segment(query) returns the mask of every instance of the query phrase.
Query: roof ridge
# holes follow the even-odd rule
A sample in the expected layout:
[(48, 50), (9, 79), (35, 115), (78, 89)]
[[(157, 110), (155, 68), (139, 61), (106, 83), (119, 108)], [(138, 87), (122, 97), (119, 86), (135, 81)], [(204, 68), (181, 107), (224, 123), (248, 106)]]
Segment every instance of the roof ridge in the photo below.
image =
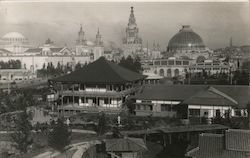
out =
[[(112, 64), (116, 64), (109, 61), (104, 58), (102, 59), (106, 62), (105, 63), (109, 64), (108, 65), (117, 76), (119, 76), (120, 79), (123, 80), (122, 76), (113, 68)], [(125, 69), (124, 67), (121, 67), (118, 63), (117, 66)]]
[(238, 102), (226, 94), (211, 86), (209, 86), (208, 89), (208, 91), (212, 92), (221, 96), (231, 101), (236, 104), (238, 104)]

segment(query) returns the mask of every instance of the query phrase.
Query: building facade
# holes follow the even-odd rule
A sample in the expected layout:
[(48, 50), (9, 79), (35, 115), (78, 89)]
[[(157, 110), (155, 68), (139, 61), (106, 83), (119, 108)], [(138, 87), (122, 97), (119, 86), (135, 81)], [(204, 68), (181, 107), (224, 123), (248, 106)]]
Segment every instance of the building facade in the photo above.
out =
[(134, 15), (134, 11), (132, 6), (131, 8), (130, 17), (129, 16), (129, 21), (128, 25), (126, 29), (126, 34), (124, 38), (123, 39), (123, 44), (122, 48), (124, 56), (126, 57), (130, 55), (131, 56), (136, 56), (138, 52), (141, 52), (142, 48), (142, 40), (139, 36), (139, 28), (137, 27), (136, 20)]
[(134, 97), (135, 101), (135, 115), (142, 116), (169, 117), (188, 118), (192, 119), (204, 117), (211, 118), (218, 116), (225, 117), (228, 115), (231, 117), (240, 116), (247, 116), (246, 106), (250, 100), (248, 96), (250, 91), (249, 86), (239, 86), (217, 85), (210, 86), (202, 85), (146, 85), (141, 91), (141, 93), (137, 93)]
[(166, 59), (162, 59), (148, 60), (146, 64), (143, 64), (144, 72), (145, 73), (153, 73), (158, 75), (161, 76), (169, 78), (182, 76), (185, 77), (185, 74), (189, 71), (189, 67), (192, 63), (192, 61), (187, 59), (188, 60), (181, 59), (177, 59), (173, 57), (172, 58)]
[(0, 82), (2, 83), (19, 82), (27, 80), (30, 80), (36, 78), (36, 77), (32, 72), (32, 71), (24, 69), (0, 69)]

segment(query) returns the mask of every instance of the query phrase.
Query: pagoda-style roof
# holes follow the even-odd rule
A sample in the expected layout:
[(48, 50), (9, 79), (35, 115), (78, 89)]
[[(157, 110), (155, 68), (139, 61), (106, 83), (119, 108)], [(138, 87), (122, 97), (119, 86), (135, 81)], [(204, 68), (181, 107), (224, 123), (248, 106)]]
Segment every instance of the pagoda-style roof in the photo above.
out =
[(95, 61), (95, 62), (91, 63), (84, 67), (78, 70), (71, 73), (51, 80), (52, 81), (56, 82), (69, 83), (79, 83), (98, 84), (117, 84), (136, 81), (144, 79), (147, 76), (132, 71), (122, 67), (112, 62), (106, 60), (106, 59), (102, 57)]

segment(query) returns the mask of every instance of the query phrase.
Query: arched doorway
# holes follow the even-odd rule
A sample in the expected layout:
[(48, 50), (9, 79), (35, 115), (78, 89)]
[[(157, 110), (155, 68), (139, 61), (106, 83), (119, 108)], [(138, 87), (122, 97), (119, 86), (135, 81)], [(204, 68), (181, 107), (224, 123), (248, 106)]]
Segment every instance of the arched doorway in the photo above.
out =
[(160, 69), (159, 71), (159, 75), (162, 76), (164, 76), (164, 69)]
[(177, 76), (175, 77), (179, 76), (179, 69), (175, 69), (174, 72), (175, 75), (173, 76)]
[(168, 69), (167, 72), (167, 77), (170, 77), (168, 78), (172, 77), (171, 70), (172, 69)]

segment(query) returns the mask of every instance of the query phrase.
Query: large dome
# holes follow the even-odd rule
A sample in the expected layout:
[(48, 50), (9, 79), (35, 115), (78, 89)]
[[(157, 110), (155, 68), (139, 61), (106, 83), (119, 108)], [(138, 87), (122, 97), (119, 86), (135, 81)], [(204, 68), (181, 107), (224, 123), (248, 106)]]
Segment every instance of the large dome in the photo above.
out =
[(25, 39), (25, 37), (21, 34), (17, 32), (12, 32), (5, 34), (3, 37), (3, 39)]
[(190, 26), (186, 25), (182, 27), (182, 28), (177, 34), (172, 37), (168, 44), (168, 51), (198, 51), (206, 49), (202, 39), (197, 33), (193, 32), (193, 31)]

